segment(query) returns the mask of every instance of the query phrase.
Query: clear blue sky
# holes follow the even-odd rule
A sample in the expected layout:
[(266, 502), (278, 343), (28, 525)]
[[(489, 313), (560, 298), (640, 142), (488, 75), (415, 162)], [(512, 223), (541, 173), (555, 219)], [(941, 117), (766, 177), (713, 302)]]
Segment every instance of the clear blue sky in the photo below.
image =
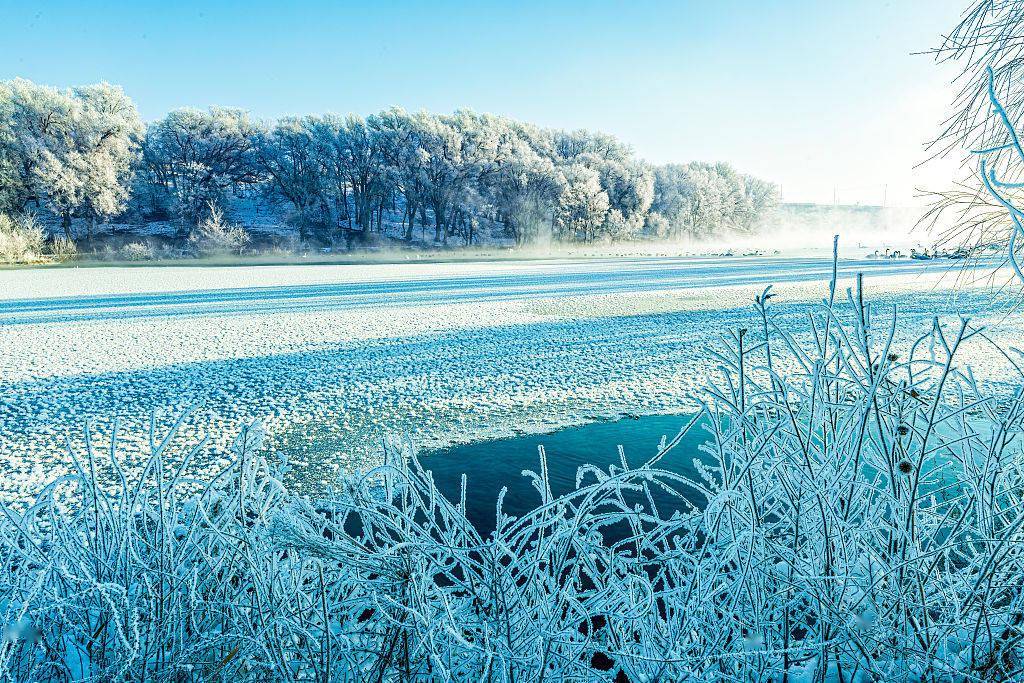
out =
[(122, 85), (149, 121), (176, 107), (218, 104), (244, 107), (260, 117), (327, 111), (369, 113), (391, 105), (446, 112), (463, 106), (552, 126), (599, 129), (619, 135), (650, 161), (724, 160), (780, 183), (786, 200), (831, 202), (836, 187), (842, 202), (878, 203), (886, 185), (890, 204), (909, 204), (913, 186), (934, 178), (911, 170), (949, 99), (945, 74), (926, 57), (910, 54), (935, 46), (941, 33), (951, 29), (967, 0), (839, 1), (834, 0), (574, 2), (455, 2), (284, 2), (280, 0), (111, 2), (0, 0), (0, 78), (22, 77), (59, 87), (103, 80)]

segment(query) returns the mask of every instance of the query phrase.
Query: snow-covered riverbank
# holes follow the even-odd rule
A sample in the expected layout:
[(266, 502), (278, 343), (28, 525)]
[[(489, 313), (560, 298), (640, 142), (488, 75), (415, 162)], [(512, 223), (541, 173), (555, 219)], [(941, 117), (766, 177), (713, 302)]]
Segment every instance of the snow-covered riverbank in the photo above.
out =
[[(101, 437), (109, 432), (110, 418), (120, 415), (124, 436), (143, 449), (144, 426), (153, 410), (162, 426), (187, 407), (197, 409), (184, 428), (189, 435), (210, 434), (215, 448), (197, 466), (215, 466), (217, 453), (241, 422), (262, 417), (274, 444), (291, 452), (300, 481), (321, 483), (338, 470), (372, 461), (385, 434), (408, 435), (425, 448), (572, 425), (623, 414), (665, 414), (691, 408), (694, 392), (714, 366), (704, 350), (729, 329), (752, 325), (752, 296), (773, 282), (779, 294), (776, 312), (789, 324), (801, 324), (807, 307), (822, 298), (831, 264), (825, 259), (713, 258), (641, 258), (484, 263), (218, 268), (108, 268), (0, 271), (0, 465), (7, 474), (0, 482), (0, 496), (17, 497), (60, 470), (59, 454), (66, 437), (79, 444), (83, 420), (92, 418)], [(1005, 346), (1021, 345), (1024, 319), (986, 285), (944, 272), (950, 263), (864, 261), (843, 263), (843, 287), (851, 286), (853, 272), (865, 271), (872, 301), (898, 305), (907, 335), (924, 331), (935, 314), (953, 322), (960, 313), (991, 326), (991, 336)], [(1005, 359), (978, 343), (964, 357), (979, 360), (974, 371), (984, 382), (1012, 381)], [(342, 450), (328, 460), (303, 458), (304, 447), (327, 438)]]

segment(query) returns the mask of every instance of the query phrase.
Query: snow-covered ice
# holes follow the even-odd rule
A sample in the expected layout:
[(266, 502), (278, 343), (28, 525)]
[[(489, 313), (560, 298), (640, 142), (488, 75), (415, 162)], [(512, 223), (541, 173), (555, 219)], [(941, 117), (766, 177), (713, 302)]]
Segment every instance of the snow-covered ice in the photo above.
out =
[[(800, 325), (809, 306), (822, 299), (831, 265), (827, 258), (620, 258), (459, 263), (309, 266), (72, 268), (0, 271), (0, 468), (0, 497), (18, 497), (60, 471), (65, 440), (80, 444), (83, 421), (92, 419), (101, 438), (119, 415), (123, 434), (142, 449), (150, 413), (165, 427), (181, 410), (196, 408), (184, 427), (188, 435), (210, 434), (214, 448), (197, 467), (216, 465), (218, 452), (242, 422), (261, 417), (274, 445), (290, 452), (299, 483), (320, 484), (339, 470), (364, 465), (377, 455), (383, 435), (409, 435), (423, 448), (568, 426), (626, 414), (661, 414), (691, 409), (696, 388), (715, 367), (703, 350), (731, 328), (753, 325), (752, 298), (768, 284), (776, 284), (778, 316)], [(923, 332), (935, 314), (953, 322), (961, 313), (990, 327), (990, 337), (1006, 346), (1019, 345), (1022, 317), (986, 283), (948, 273), (949, 262), (865, 261), (842, 263), (842, 287), (851, 286), (853, 272), (865, 271), (870, 299), (880, 307), (896, 303), (906, 332)], [(995, 384), (1012, 381), (1005, 358), (982, 343), (967, 355), (980, 379)], [(331, 443), (331, 456), (302, 456), (315, 443)]]

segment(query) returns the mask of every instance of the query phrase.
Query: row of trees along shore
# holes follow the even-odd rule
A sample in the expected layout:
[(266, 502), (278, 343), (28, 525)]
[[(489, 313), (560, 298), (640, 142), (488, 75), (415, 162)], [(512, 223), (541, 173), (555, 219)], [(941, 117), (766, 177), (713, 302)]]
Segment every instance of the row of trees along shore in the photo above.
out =
[(411, 113), (395, 107), (370, 116), (308, 115), (263, 122), (236, 108), (180, 109), (146, 125), (122, 88), (104, 83), (63, 90), (18, 79), (0, 83), (0, 213), (46, 215), (71, 238), (73, 222), (91, 235), (96, 223), (109, 222), (139, 226), (155, 222), (176, 222), (184, 233), (241, 197), (273, 210), (303, 238), (353, 231), (390, 233), (413, 241), (416, 227), (428, 241), (482, 242), (481, 228), (522, 245), (546, 237), (569, 243), (645, 238), (708, 237), (724, 231), (751, 231), (776, 198), (776, 186), (722, 164), (694, 163), (653, 166), (636, 157), (630, 147), (609, 134), (541, 128), (500, 116), (461, 110), (451, 114)]

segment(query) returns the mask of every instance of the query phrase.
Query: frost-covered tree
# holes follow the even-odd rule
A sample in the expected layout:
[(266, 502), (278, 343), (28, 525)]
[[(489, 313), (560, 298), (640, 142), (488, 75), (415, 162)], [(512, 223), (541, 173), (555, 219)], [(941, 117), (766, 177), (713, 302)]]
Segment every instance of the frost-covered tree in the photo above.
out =
[(510, 235), (520, 244), (539, 239), (542, 235), (551, 236), (556, 205), (564, 189), (565, 179), (557, 167), (547, 138), (539, 129), (525, 124), (509, 123), (496, 152), (495, 171), (489, 178), (489, 191), (499, 218)]
[(289, 202), (297, 212), (301, 233), (314, 218), (312, 214), (315, 209), (324, 204), (324, 179), (314, 132), (315, 120), (310, 117), (287, 117), (280, 120), (268, 131), (259, 133), (254, 144), (254, 157), (261, 173), (266, 178), (270, 194)]
[(208, 216), (209, 207), (222, 205), (227, 192), (257, 183), (261, 177), (255, 154), (255, 146), (262, 133), (261, 127), (251, 120), (247, 112), (239, 109), (214, 107), (206, 111), (191, 109), (176, 110), (148, 127), (143, 148), (143, 160), (149, 180), (164, 191), (177, 215), (190, 226)]
[(354, 207), (354, 215), (357, 225), (364, 230), (372, 229), (374, 214), (380, 210), (386, 194), (386, 176), (384, 159), (381, 148), (379, 137), (363, 118), (349, 114), (337, 140), (337, 148), (346, 169)]
[(421, 134), (416, 117), (399, 108), (393, 108), (367, 118), (367, 124), (374, 130), (385, 166), (385, 180), (402, 199), (402, 221), (405, 241), (412, 240), (417, 213), (421, 210), (425, 198), (424, 153), (422, 149)]
[(719, 226), (725, 213), (724, 208), (726, 190), (725, 183), (712, 165), (708, 164), (693, 163), (684, 165), (670, 164), (656, 169), (656, 191), (651, 210), (667, 222), (670, 233), (676, 236), (687, 235), (693, 237), (703, 237)]
[(0, 171), (3, 181), (0, 185), (0, 200), (4, 211), (21, 212), (31, 203), (38, 209), (44, 199), (45, 189), (41, 184), (40, 166), (45, 148), (64, 133), (72, 114), (73, 106), (68, 94), (51, 87), (40, 86), (21, 78), (0, 83)]
[(608, 216), (612, 219), (601, 224), (601, 234), (611, 239), (627, 238), (634, 235), (642, 228), (653, 198), (653, 175), (648, 166), (635, 158), (631, 148), (610, 135), (579, 130), (574, 132), (554, 131), (553, 145), (559, 159), (568, 164), (583, 165), (597, 172), (600, 185), (608, 198), (609, 209), (617, 212)]
[(352, 228), (352, 217), (349, 207), (348, 171), (345, 156), (341, 151), (340, 139), (344, 133), (345, 121), (343, 117), (331, 115), (309, 117), (309, 125), (315, 148), (315, 152), (321, 178), (321, 188), (333, 222), (339, 225), (347, 222), (348, 228)]
[(85, 218), (90, 226), (98, 219), (115, 215), (122, 211), (128, 198), (142, 127), (135, 106), (120, 88), (104, 83), (61, 91), (19, 79), (0, 85), (0, 108), (4, 124), (0, 133), (0, 172), (4, 176), (2, 200), (8, 210), (22, 211), (30, 203), (57, 213), (68, 236), (72, 217)]
[(422, 152), (425, 199), (433, 214), (435, 234), (434, 239), (439, 242), (447, 238), (449, 228), (453, 221), (460, 197), (472, 173), (463, 154), (465, 141), (462, 132), (451, 117), (443, 117), (422, 113), (416, 117), (420, 128), (420, 147)]
[[(365, 231), (372, 229), (375, 214), (379, 223), (384, 201), (388, 195), (387, 174), (379, 137), (363, 118), (353, 115), (345, 117), (327, 115), (316, 120), (312, 127), (320, 155), (322, 167), (334, 194), (336, 204), (342, 208), (351, 228), (353, 220), (356, 228)], [(349, 196), (352, 202), (352, 213), (348, 211)]]
[(125, 208), (129, 195), (142, 128), (136, 108), (121, 88), (103, 83), (77, 88), (72, 91), (74, 106), (65, 135), (60, 136), (55, 144), (44, 149), (40, 170), (51, 205), (61, 214), (66, 233), (72, 216), (85, 218), (90, 229), (96, 220), (118, 214)]
[(660, 236), (706, 238), (724, 230), (751, 231), (767, 211), (775, 205), (776, 189), (774, 185), (750, 176), (740, 174), (727, 164), (721, 163), (715, 164), (694, 162), (687, 164), (671, 164), (655, 167), (653, 199), (647, 221), (648, 232)]
[(611, 220), (607, 221), (605, 232), (607, 236), (613, 239), (632, 237), (642, 229), (654, 195), (653, 173), (646, 164), (632, 159), (620, 162), (609, 162), (602, 165), (602, 184), (608, 193), (611, 210), (609, 215)]
[(494, 219), (496, 210), (492, 188), (500, 176), (502, 162), (513, 133), (509, 128), (507, 119), (487, 114), (481, 114), (468, 110), (460, 110), (448, 119), (448, 124), (458, 131), (461, 147), (458, 152), (461, 162), (461, 170), (455, 175), (454, 202), (447, 220), (448, 234), (459, 234), (468, 245), (474, 241), (477, 232), (476, 228), (484, 218)]
[(740, 202), (737, 208), (735, 221), (738, 227), (747, 231), (752, 230), (768, 211), (776, 207), (778, 202), (778, 188), (775, 184), (748, 174), (739, 175), (742, 190)]
[(608, 215), (610, 204), (607, 193), (602, 187), (598, 172), (581, 162), (566, 166), (563, 171), (564, 185), (555, 210), (555, 224), (559, 239), (592, 242), (597, 236), (599, 227), (603, 225)]

